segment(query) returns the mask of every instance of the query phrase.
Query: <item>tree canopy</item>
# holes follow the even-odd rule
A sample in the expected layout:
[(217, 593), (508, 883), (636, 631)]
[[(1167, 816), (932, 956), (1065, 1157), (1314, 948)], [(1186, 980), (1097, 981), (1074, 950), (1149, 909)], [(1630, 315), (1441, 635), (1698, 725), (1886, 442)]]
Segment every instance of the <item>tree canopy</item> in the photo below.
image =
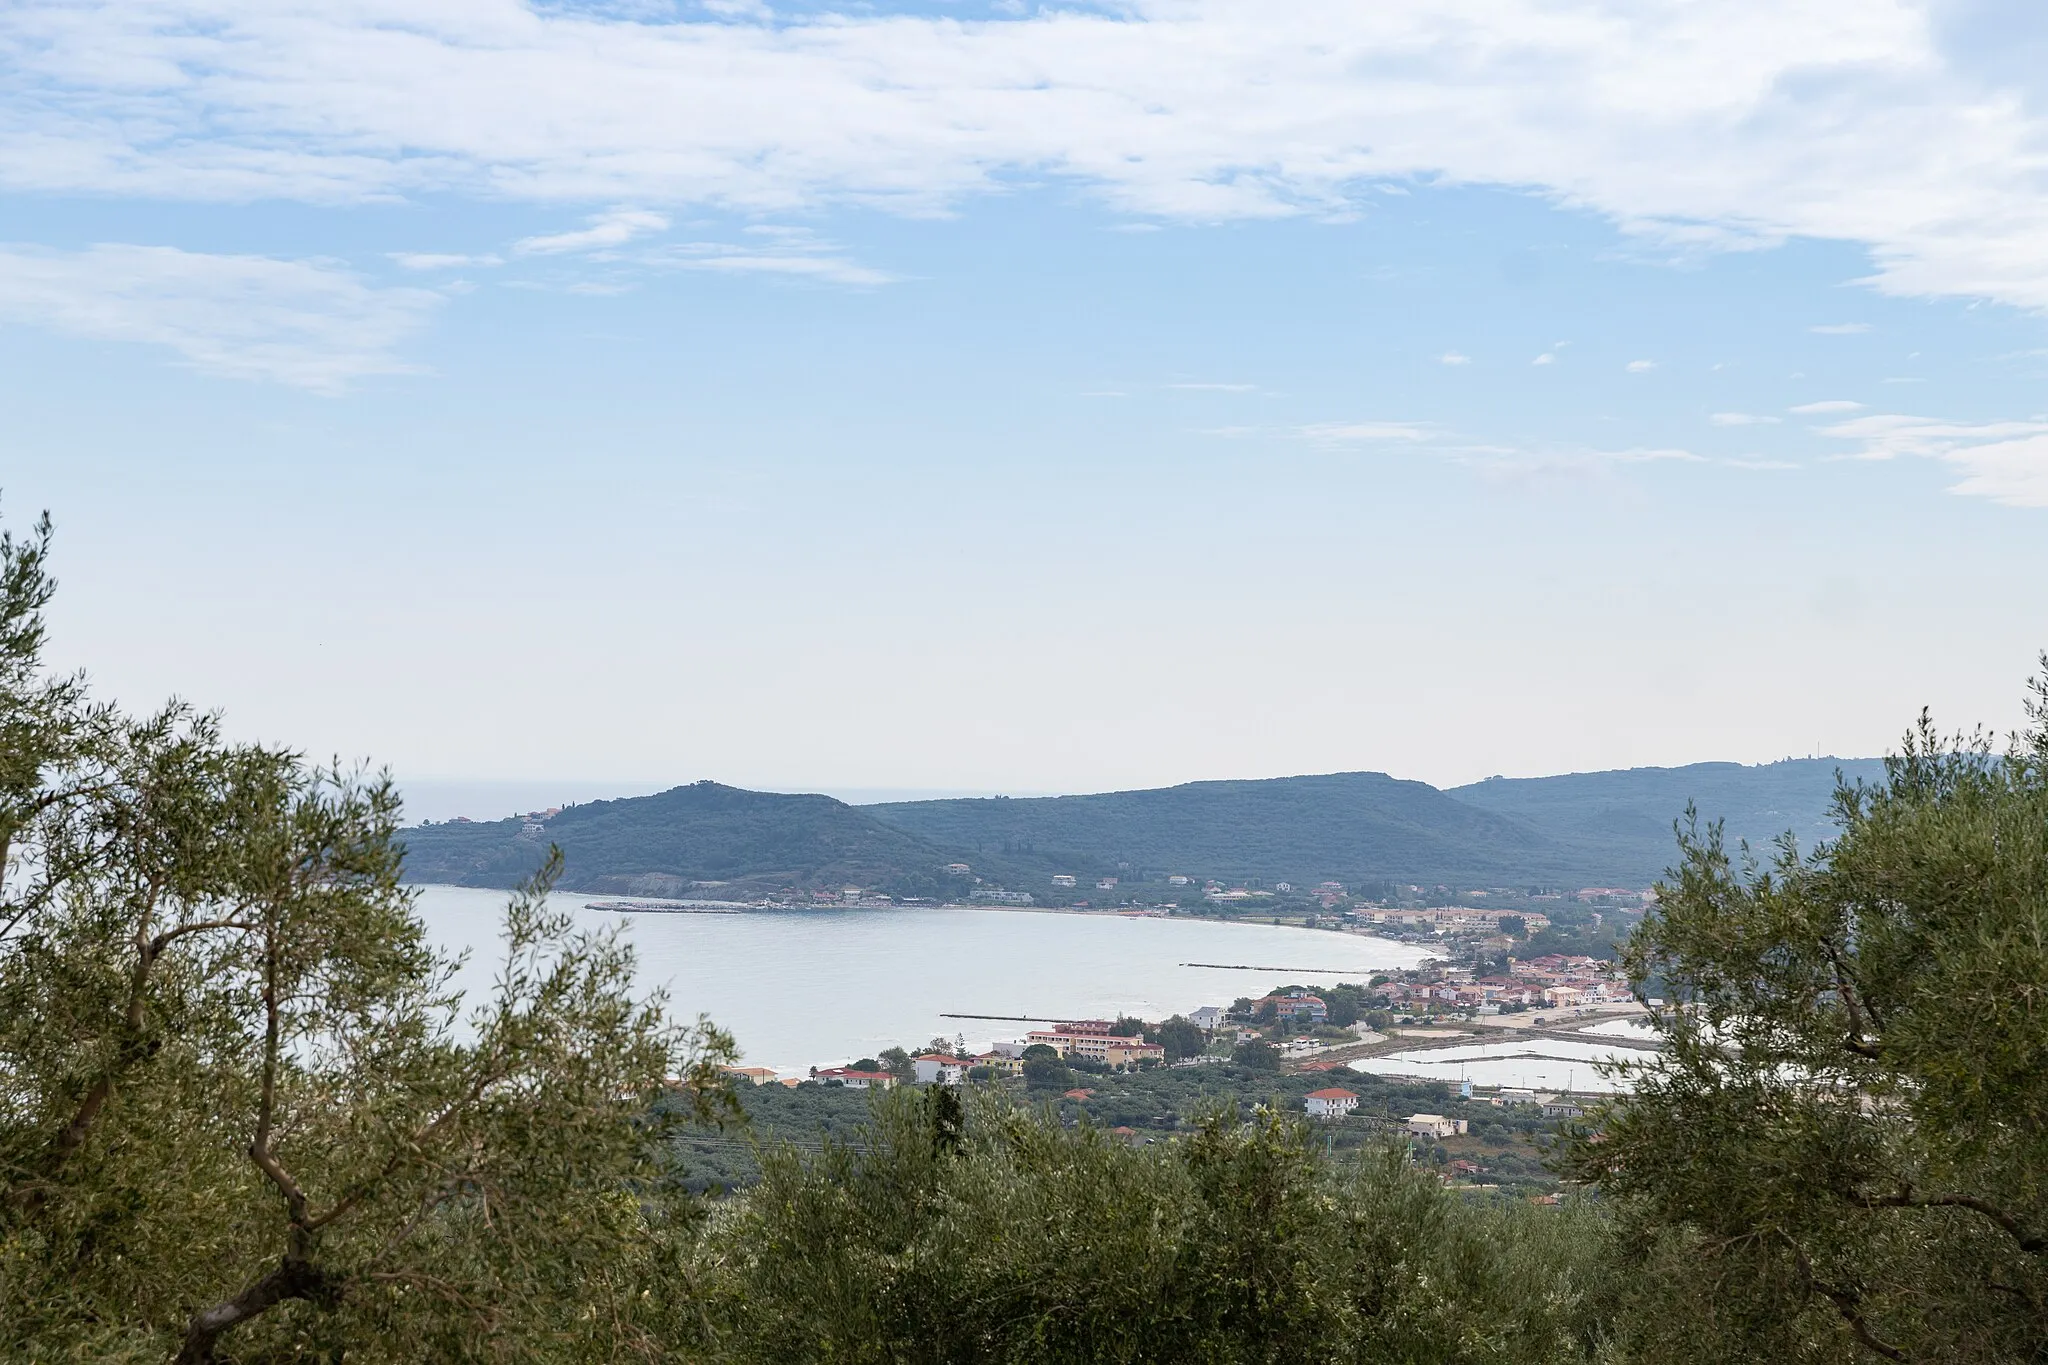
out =
[(216, 719), (177, 704), (138, 718), (91, 700), (82, 678), (50, 676), (41, 664), (49, 534), (47, 519), (27, 537), (0, 536), (0, 1199), (0, 1353), (13, 1358), (340, 1359), (615, 1359), (645, 1346), (634, 1308), (665, 1218), (688, 1218), (689, 1204), (666, 1200), (658, 1102), (679, 1080), (691, 1111), (714, 1113), (731, 1042), (708, 1025), (679, 1030), (631, 991), (632, 955), (619, 939), (580, 933), (545, 898), (557, 858), (509, 904), (496, 988), (466, 1011), (450, 987), (454, 963), (429, 946), (400, 877), (396, 797), (389, 782), (312, 766), (290, 750), (227, 742)]
[(1697, 1348), (1710, 1337), (1765, 1359), (1838, 1359), (1851, 1348), (1895, 1360), (2023, 1360), (2048, 1352), (2048, 657), (2028, 709), (2034, 726), (1998, 755), (1982, 736), (1942, 738), (1924, 715), (1877, 785), (1843, 785), (1836, 799), (1841, 835), (1805, 857), (1787, 839), (1767, 862), (1725, 846), (1718, 826), (1683, 828), (1680, 865), (1625, 955), (1634, 977), (1662, 981), (1666, 1000), (1652, 1015), (1669, 1048), (1658, 1061), (1629, 1068), (1634, 1095), (1611, 1105), (1573, 1153), (1575, 1167), (1615, 1204), (1627, 1234), (1682, 1258), (1693, 1275), (1666, 1280), (1667, 1309), (1651, 1316)]

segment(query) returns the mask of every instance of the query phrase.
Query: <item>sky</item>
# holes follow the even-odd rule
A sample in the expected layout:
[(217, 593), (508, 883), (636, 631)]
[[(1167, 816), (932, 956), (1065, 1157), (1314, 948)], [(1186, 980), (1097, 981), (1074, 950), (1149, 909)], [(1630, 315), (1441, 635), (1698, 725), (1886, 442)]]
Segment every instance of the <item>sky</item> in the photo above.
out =
[(2016, 3), (1502, 0), (833, 5), (485, 0), (15, 0), (0, 12), (0, 512), (15, 528), (46, 507), (58, 524), (51, 658), (134, 707), (177, 695), (223, 712), (232, 733), (389, 768), (422, 789), (579, 798), (695, 780), (843, 793), (1080, 791), (1365, 768), (1450, 786), (1490, 775), (1885, 751), (1924, 705), (1949, 725), (2015, 726), (2048, 622), (2048, 10)]

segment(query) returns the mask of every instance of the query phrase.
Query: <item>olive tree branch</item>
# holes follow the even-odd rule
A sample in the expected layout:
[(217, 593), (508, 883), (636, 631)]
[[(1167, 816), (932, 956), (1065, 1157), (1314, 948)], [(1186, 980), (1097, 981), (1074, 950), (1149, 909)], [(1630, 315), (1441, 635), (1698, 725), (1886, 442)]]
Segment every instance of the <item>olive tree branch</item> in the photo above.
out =
[(1861, 1295), (1856, 1291), (1827, 1284), (1817, 1279), (1804, 1249), (1788, 1237), (1803, 1281), (1809, 1292), (1818, 1294), (1830, 1301), (1858, 1341), (1872, 1351), (1890, 1360), (1903, 1362), (1909, 1359), (1904, 1352), (1875, 1336), (1861, 1310)]

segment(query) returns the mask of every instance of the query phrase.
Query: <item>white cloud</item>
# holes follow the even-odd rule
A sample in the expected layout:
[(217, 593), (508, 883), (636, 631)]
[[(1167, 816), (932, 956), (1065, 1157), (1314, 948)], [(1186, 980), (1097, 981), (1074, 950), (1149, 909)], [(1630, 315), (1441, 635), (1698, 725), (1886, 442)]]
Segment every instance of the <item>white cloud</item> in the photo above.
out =
[(1719, 412), (1710, 415), (1709, 421), (1714, 425), (1728, 427), (1779, 423), (1781, 419), (1774, 416), (1759, 415), (1736, 412)]
[(1644, 373), (1657, 368), (1657, 362), (1646, 359), (1639, 359), (1628, 362), (1625, 367), (1626, 371), (1630, 373)]
[(1859, 402), (1850, 400), (1822, 400), (1793, 406), (1788, 409), (1791, 413), (1802, 415), (1813, 415), (1843, 413), (1861, 410), (1865, 405)]
[(1453, 351), (1444, 353), (1439, 359), (1439, 363), (1448, 366), (1462, 366), (1470, 363), (1470, 357), (1461, 353)]
[(1808, 328), (1808, 332), (1824, 335), (1851, 335), (1867, 333), (1872, 330), (1870, 324), (1857, 322), (1850, 323), (1816, 325)]
[(1532, 361), (1532, 365), (1541, 366), (1550, 365), (1556, 362), (1556, 354), (1549, 352), (1544, 352), (1535, 357)]
[(61, 252), (21, 246), (0, 246), (0, 319), (46, 327), (71, 336), (167, 346), (198, 371), (236, 378), (269, 380), (331, 394), (362, 377), (412, 371), (393, 352), (443, 299), (440, 294), (421, 289), (374, 287), (345, 269), (324, 262), (196, 253), (158, 246), (100, 244), (81, 251)]
[[(1611, 473), (1616, 467), (1668, 462), (1705, 463), (1705, 458), (1687, 450), (1675, 448), (1627, 448), (1615, 450), (1563, 445), (1505, 445), (1474, 442), (1427, 422), (1363, 421), (1313, 424), (1289, 429), (1287, 434), (1323, 446), (1399, 446), (1493, 475), (1519, 477), (1589, 476)], [(1248, 429), (1234, 428), (1231, 434), (1252, 434)]]
[(848, 257), (838, 245), (818, 238), (805, 229), (763, 225), (746, 230), (746, 243), (692, 242), (641, 252), (630, 258), (638, 264), (733, 274), (778, 275), (857, 287), (872, 287), (896, 282), (897, 276), (859, 264)]
[(503, 264), (502, 258), (492, 254), (474, 255), (443, 253), (391, 252), (387, 257), (404, 268), (419, 271), (431, 271), (466, 268), (492, 268)]
[(1905, 456), (1934, 459), (1959, 471), (1962, 476), (1948, 491), (2021, 507), (2048, 507), (2048, 421), (2019, 421), (1956, 423), (1903, 415), (1870, 414), (1823, 429), (1825, 434), (1858, 443), (1852, 458), (1887, 460)]
[(562, 233), (527, 237), (514, 243), (511, 250), (520, 255), (555, 254), (600, 250), (622, 246), (637, 238), (666, 230), (670, 223), (666, 215), (644, 210), (616, 209), (590, 218), (591, 227)]
[(337, 0), (18, 0), (0, 11), (0, 59), (11, 76), (0, 106), (0, 183), (13, 190), (345, 201), (431, 191), (565, 203), (707, 204), (760, 212), (846, 200), (928, 212), (1025, 177), (1066, 177), (1145, 218), (1204, 219), (1349, 210), (1415, 177), (1532, 188), (1666, 243), (1718, 250), (1803, 236), (1867, 244), (1881, 289), (2048, 305), (2048, 109), (2002, 70), (1946, 42), (1936, 10), (1913, 0), (1733, 0), (1707, 7), (1680, 0), (1411, 0), (1361, 6), (1348, 0), (1131, 0), (1107, 14), (1047, 6), (1019, 19), (985, 22), (861, 11), (779, 20), (732, 0), (715, 19), (667, 22), (507, 0)]

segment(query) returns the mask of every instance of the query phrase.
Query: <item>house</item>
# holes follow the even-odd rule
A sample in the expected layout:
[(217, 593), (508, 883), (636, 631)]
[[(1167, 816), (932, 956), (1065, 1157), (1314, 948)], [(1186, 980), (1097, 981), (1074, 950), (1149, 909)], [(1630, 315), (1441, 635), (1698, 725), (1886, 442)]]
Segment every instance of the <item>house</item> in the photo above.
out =
[(1143, 1039), (1105, 1034), (1070, 1032), (1062, 1030), (1034, 1031), (1027, 1034), (1027, 1043), (1051, 1046), (1064, 1058), (1076, 1057), (1103, 1063), (1114, 1068), (1134, 1067), (1146, 1059), (1164, 1060), (1164, 1046), (1144, 1042)]
[(1097, 888), (1106, 890), (1115, 888), (1119, 883), (1119, 878), (1112, 876), (1107, 876), (1098, 880), (1096, 884)]
[(1466, 1121), (1433, 1114), (1414, 1114), (1405, 1121), (1405, 1129), (1410, 1136), (1427, 1140), (1434, 1140), (1446, 1137), (1465, 1134), (1467, 1127)]
[(719, 1068), (723, 1074), (737, 1081), (743, 1081), (757, 1086), (772, 1083), (779, 1079), (777, 1072), (770, 1068), (726, 1066)]
[(1283, 894), (1292, 892), (1294, 888), (1290, 882), (1284, 881), (1280, 881), (1275, 883), (1274, 887), (1275, 891)]
[(1305, 1109), (1308, 1117), (1331, 1119), (1346, 1117), (1356, 1108), (1361, 1098), (1358, 1094), (1341, 1088), (1331, 1087), (1311, 1092), (1304, 1097)]
[(1195, 1010), (1188, 1015), (1189, 1021), (1205, 1032), (1211, 1032), (1223, 1024), (1226, 1011), (1225, 1007), (1205, 1006)]
[(1270, 1003), (1279, 1018), (1291, 1018), (1300, 1022), (1323, 1023), (1327, 1021), (1328, 1013), (1326, 1002), (1320, 997), (1301, 991), (1293, 991), (1284, 996), (1268, 996), (1256, 1002), (1255, 1010), (1261, 1010)]
[(812, 1078), (822, 1083), (836, 1082), (850, 1089), (866, 1089), (887, 1090), (897, 1085), (897, 1078), (889, 1072), (859, 1070), (843, 1068), (813, 1069)]
[(1185, 886), (1189, 884), (1191, 879), (1188, 876), (1180, 874), (1173, 874), (1168, 876), (1167, 880), (1169, 885), (1178, 886)]
[(912, 1059), (916, 1081), (921, 1084), (959, 1085), (964, 1078), (966, 1070), (975, 1065), (973, 1061), (944, 1054), (922, 1054)]
[(1092, 1097), (1092, 1090), (1078, 1088), (1063, 1092), (1062, 1098), (1079, 1101), (1084, 1101)]
[(1056, 874), (1051, 877), (1052, 886), (1064, 888), (1074, 888), (1077, 884), (1076, 876), (1069, 874)]
[(949, 875), (958, 876), (966, 876), (971, 874), (971, 868), (969, 864), (956, 862), (947, 864), (944, 869)]
[(1582, 1117), (1585, 1111), (1583, 1106), (1570, 1095), (1539, 1095), (1535, 1101), (1541, 1106), (1544, 1117), (1553, 1118), (1575, 1118)]
[(1002, 1051), (999, 1047), (970, 1059), (975, 1067), (986, 1067), (1000, 1075), (1021, 1074), (1023, 1064), (1020, 1056)]

